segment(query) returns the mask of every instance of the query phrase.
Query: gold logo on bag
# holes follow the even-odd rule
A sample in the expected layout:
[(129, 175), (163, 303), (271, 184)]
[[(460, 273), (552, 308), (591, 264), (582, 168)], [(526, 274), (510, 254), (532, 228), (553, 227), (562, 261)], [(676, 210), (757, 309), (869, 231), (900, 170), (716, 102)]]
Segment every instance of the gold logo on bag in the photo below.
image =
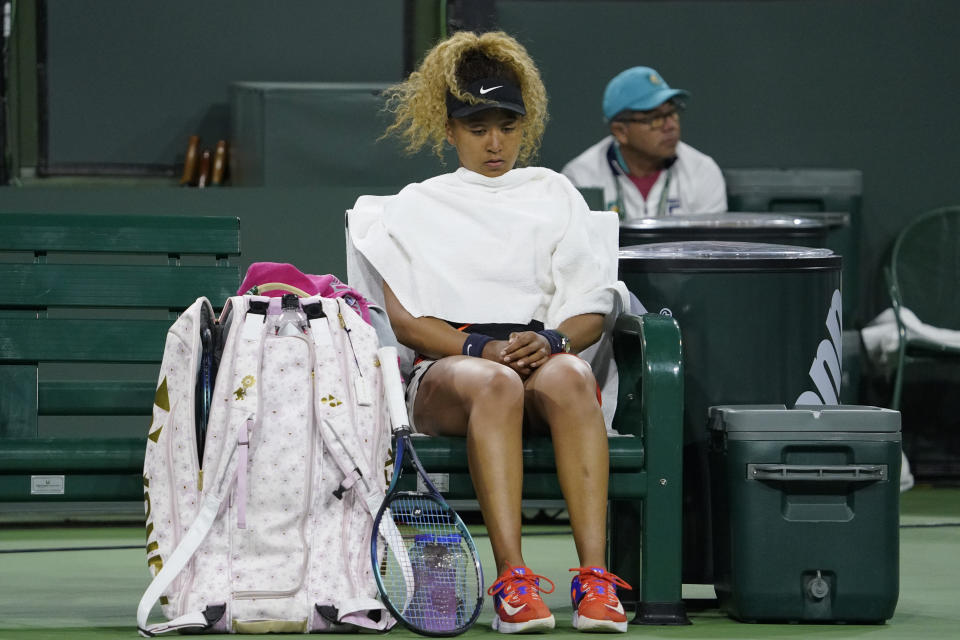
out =
[(338, 400), (332, 395), (325, 396), (321, 398), (321, 402), (331, 407), (341, 406), (342, 402)]
[(247, 375), (242, 379), (241, 383), (241, 387), (239, 387), (233, 392), (237, 400), (241, 400), (245, 398), (246, 394), (246, 390), (253, 386), (255, 383), (255, 378), (251, 375)]
[(155, 393), (154, 404), (169, 413), (170, 409), (169, 397), (166, 377), (165, 376)]

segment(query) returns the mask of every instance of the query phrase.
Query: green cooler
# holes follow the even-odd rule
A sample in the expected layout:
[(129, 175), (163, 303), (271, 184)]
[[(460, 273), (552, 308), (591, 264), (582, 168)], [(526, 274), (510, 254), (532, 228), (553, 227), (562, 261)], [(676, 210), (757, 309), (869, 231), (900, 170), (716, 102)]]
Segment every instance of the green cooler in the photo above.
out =
[(715, 586), (721, 608), (732, 618), (753, 622), (830, 622), (879, 623), (893, 616), (899, 594), (899, 486), (901, 441), (899, 412), (881, 408), (847, 405), (827, 406), (733, 405), (710, 408), (710, 460), (713, 490)]

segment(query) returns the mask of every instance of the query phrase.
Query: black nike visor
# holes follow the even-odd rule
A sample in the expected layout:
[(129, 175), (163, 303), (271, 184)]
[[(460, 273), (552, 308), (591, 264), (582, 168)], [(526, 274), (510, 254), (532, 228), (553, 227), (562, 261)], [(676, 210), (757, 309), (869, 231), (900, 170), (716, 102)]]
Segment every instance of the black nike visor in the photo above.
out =
[(448, 91), (446, 97), (446, 103), (448, 118), (463, 118), (485, 110), (500, 108), (525, 116), (526, 112), (521, 90), (516, 84), (503, 77), (493, 77), (478, 80), (471, 83), (466, 87), (466, 92), (482, 100), (475, 105), (461, 100)]

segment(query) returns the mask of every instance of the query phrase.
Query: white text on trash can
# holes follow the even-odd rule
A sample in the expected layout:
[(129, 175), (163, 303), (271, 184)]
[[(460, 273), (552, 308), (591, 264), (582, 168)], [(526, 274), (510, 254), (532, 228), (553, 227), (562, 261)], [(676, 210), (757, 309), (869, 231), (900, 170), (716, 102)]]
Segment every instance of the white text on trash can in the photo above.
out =
[(835, 290), (833, 294), (831, 304), (828, 310), (825, 324), (829, 335), (829, 339), (824, 339), (819, 343), (816, 355), (809, 370), (809, 375), (816, 388), (817, 392), (806, 390), (795, 401), (794, 405), (838, 405), (841, 381), (842, 341), (841, 331), (842, 323), (842, 299), (840, 290)]

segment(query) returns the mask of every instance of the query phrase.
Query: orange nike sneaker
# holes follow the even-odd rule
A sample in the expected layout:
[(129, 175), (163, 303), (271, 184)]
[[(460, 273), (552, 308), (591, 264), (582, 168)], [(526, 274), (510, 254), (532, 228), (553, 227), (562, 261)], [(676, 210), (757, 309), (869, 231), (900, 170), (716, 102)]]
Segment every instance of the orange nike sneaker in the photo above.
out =
[(551, 587), (549, 591), (544, 589), (543, 593), (553, 593), (554, 583), (545, 577), (533, 573), (525, 566), (509, 566), (486, 592), (493, 597), (495, 614), (492, 624), (493, 629), (502, 633), (531, 633), (554, 629), (555, 619), (547, 606), (540, 597), (540, 579), (550, 583)]
[(580, 631), (603, 632), (626, 632), (628, 623), (624, 609), (617, 595), (617, 586), (632, 590), (628, 584), (617, 576), (599, 567), (577, 567), (569, 570), (578, 572), (571, 582), (571, 597), (574, 611), (572, 621), (574, 628)]

